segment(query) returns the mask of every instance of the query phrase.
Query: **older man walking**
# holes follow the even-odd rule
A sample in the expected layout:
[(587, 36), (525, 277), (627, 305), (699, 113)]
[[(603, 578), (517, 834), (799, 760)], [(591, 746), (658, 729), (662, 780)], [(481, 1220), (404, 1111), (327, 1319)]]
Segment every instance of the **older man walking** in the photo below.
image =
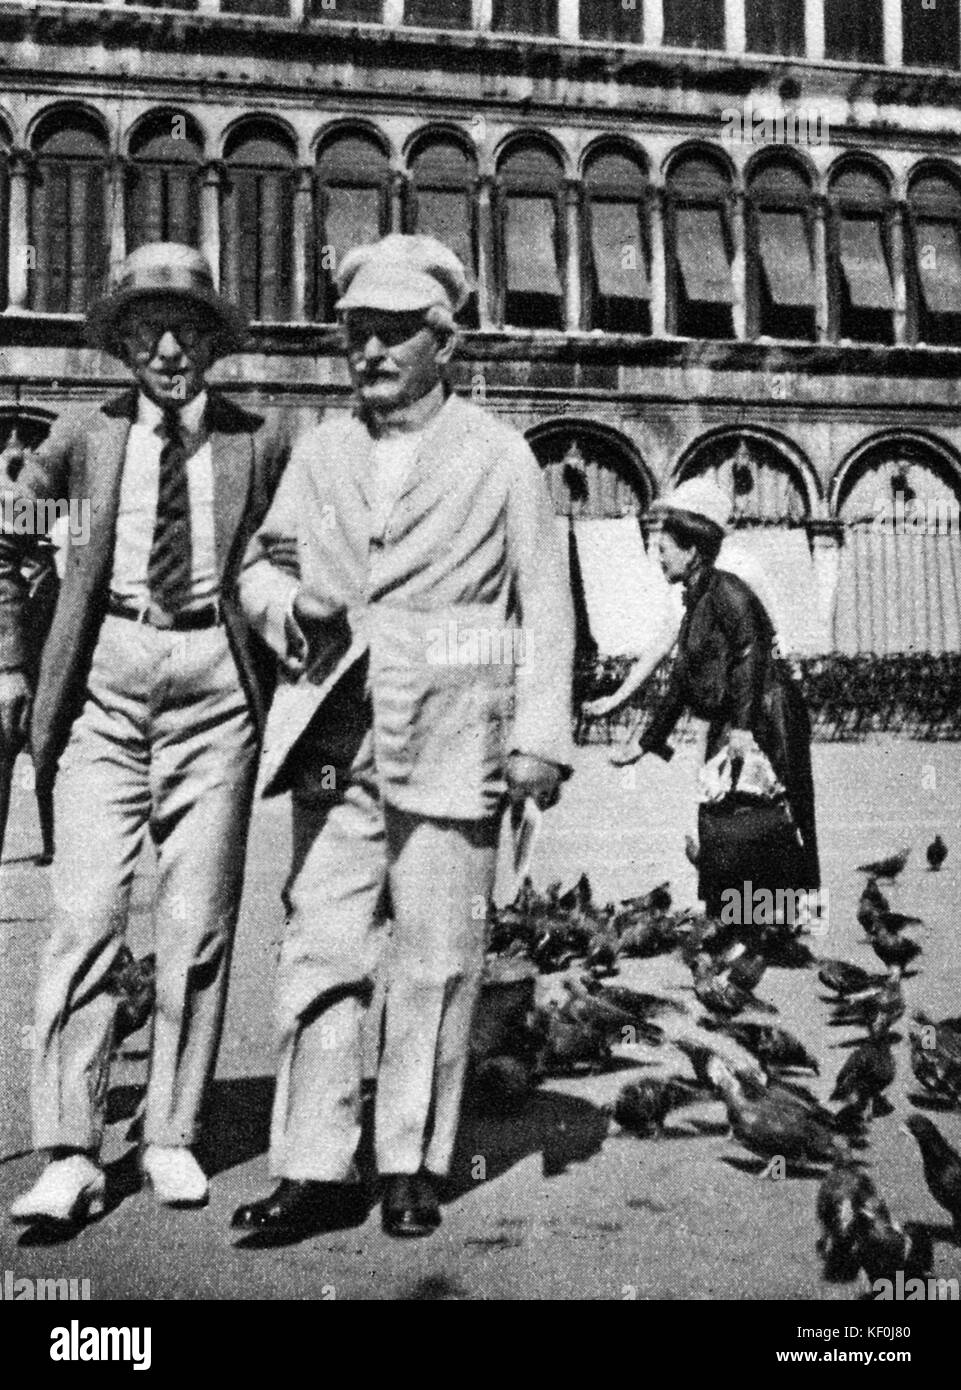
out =
[[(454, 315), (468, 294), (464, 269), (453, 253), (432, 238), (395, 235), (346, 256), (339, 275), (348, 360), (356, 397), (355, 414), (332, 418), (300, 442), (242, 575), (240, 598), (249, 619), (300, 678), (267, 759), (270, 791), (292, 790), (294, 853), (286, 894), (289, 916), (276, 985), (280, 1056), (271, 1132), (271, 1171), (281, 1181), (271, 1196), (237, 1210), (236, 1228), (284, 1238), (361, 1222), (368, 1208), (355, 1169), (362, 1081), (361, 1032), (378, 965), (387, 991), (375, 1110), (375, 1145), (385, 1230), (396, 1236), (424, 1236), (439, 1224), (438, 1182), (450, 1168), (472, 1022), (484, 958), (486, 904), (493, 885), (498, 819), (504, 796), (552, 805), (569, 766), (572, 623), (568, 585), (546, 487), (524, 438), (487, 411), (452, 394), (444, 379), (456, 342)], [(299, 558), (299, 585), (278, 561), (286, 553)], [(383, 942), (382, 898), (389, 899), (392, 936)]]
[[(143, 1171), (161, 1202), (200, 1206), (207, 1198), (207, 1180), (191, 1150), (220, 1035), (231, 944), (239, 903), (259, 740), (275, 662), (244, 621), (234, 598), (236, 574), (248, 542), (266, 512), (288, 453), (281, 432), (205, 386), (210, 363), (240, 346), (247, 327), (238, 312), (217, 295), (204, 257), (187, 246), (156, 242), (131, 254), (114, 289), (89, 314), (92, 339), (128, 364), (136, 385), (84, 417), (60, 422), (18, 482), (38, 498), (89, 499), (91, 526), (87, 544), (70, 543), (61, 590), (39, 676), (29, 733), (39, 780), (57, 771), (55, 794), (58, 841), (53, 870), (54, 926), (41, 962), (36, 1006), (32, 1101), (35, 1146), (50, 1159), (35, 1185), (13, 1204), (16, 1221), (74, 1227), (104, 1208), (104, 1175), (98, 1160), (116, 1007), (110, 972), (123, 942), (136, 863), (148, 833), (156, 852), (156, 1004), (144, 1123)], [(0, 728), (15, 743), (27, 722), (28, 690), (22, 674), (24, 591), (15, 536), (0, 542)]]

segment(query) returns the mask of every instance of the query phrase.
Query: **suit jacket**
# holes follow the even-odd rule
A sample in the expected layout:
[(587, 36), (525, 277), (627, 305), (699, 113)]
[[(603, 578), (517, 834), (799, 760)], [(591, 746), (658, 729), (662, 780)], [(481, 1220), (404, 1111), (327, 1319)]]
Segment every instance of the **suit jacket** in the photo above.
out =
[(570, 760), (573, 623), (567, 569), (558, 543), (553, 512), (539, 466), (522, 435), (486, 411), (451, 395), (430, 422), (382, 538), (371, 538), (370, 485), (374, 440), (358, 416), (335, 417), (301, 437), (267, 518), (252, 542), (240, 582), (240, 600), (249, 620), (283, 659), (288, 651), (284, 620), (298, 581), (269, 557), (278, 540), (296, 538), (300, 582), (331, 616), (302, 676), (279, 696), (265, 750), (266, 794), (287, 789), (296, 777), (299, 741), (310, 725), (310, 758), (323, 757), (325, 736), (334, 766), (343, 731), (325, 726), (322, 709), (347, 672), (365, 659), (367, 678), (359, 683), (358, 702), (369, 699), (376, 767), (384, 798), (405, 811), (439, 818), (476, 819), (495, 813), (503, 791), (503, 757), (514, 749), (568, 766)]
[[(130, 426), (136, 418), (137, 391), (132, 388), (87, 414), (58, 418), (47, 440), (18, 478), (18, 489), (37, 498), (90, 500), (90, 533), (86, 544), (69, 543), (60, 592), (40, 666), (32, 714), (31, 743), (38, 776), (51, 776), (84, 700), (87, 674), (108, 600), (121, 478)], [(204, 423), (210, 439), (214, 481), (215, 537), (225, 627), (257, 727), (263, 730), (276, 664), (246, 623), (236, 600), (236, 576), (248, 542), (266, 512), (289, 453), (282, 421), (273, 426), (210, 389)], [(0, 537), (0, 671), (24, 669), (30, 645), (25, 626), (26, 587), (19, 571), (25, 540), (8, 535)]]

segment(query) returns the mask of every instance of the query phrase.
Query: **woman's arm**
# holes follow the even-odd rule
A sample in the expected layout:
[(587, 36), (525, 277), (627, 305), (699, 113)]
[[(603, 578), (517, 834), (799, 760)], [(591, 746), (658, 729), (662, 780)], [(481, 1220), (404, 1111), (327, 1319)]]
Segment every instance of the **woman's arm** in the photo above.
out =
[(623, 682), (612, 694), (584, 703), (581, 708), (585, 714), (595, 717), (608, 714), (620, 708), (643, 686), (660, 664), (668, 655), (677, 639), (680, 622), (680, 614), (666, 609), (651, 634), (647, 647), (634, 662)]

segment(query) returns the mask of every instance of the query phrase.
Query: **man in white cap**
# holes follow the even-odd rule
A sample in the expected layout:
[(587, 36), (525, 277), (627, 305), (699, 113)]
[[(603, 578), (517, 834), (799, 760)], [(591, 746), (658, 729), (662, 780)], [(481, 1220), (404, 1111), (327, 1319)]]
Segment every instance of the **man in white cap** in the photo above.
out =
[[(53, 932), (42, 956), (36, 1006), (32, 1098), (34, 1142), (50, 1159), (35, 1185), (12, 1206), (15, 1221), (76, 1228), (104, 1208), (104, 1175), (99, 1159), (117, 1002), (112, 973), (123, 944), (137, 860), (148, 833), (155, 851), (156, 1004), (143, 1129), (142, 1169), (159, 1200), (178, 1207), (204, 1204), (207, 1179), (191, 1149), (219, 1041), (260, 737), (275, 666), (236, 606), (236, 574), (250, 537), (265, 514), (289, 452), (282, 431), (205, 386), (206, 370), (216, 358), (239, 349), (246, 335), (246, 321), (216, 293), (206, 259), (188, 246), (154, 242), (131, 253), (113, 289), (88, 315), (90, 340), (127, 363), (135, 386), (92, 412), (60, 420), (17, 483), (39, 499), (89, 499), (91, 523), (86, 543), (69, 542), (62, 586), (41, 665), (29, 733), (39, 781), (57, 773)], [(23, 736), (30, 697), (24, 674), (24, 597), (17, 536), (0, 537), (0, 731), (10, 744)]]
[[(438, 1188), (450, 1165), (485, 949), (487, 902), (493, 886), (498, 817), (505, 796), (552, 805), (569, 766), (573, 627), (567, 579), (546, 487), (525, 439), (490, 413), (452, 394), (444, 379), (457, 339), (454, 316), (468, 294), (465, 270), (454, 253), (430, 237), (394, 235), (346, 256), (337, 279), (356, 412), (332, 417), (299, 443), (270, 513), (251, 548), (240, 591), (247, 616), (298, 678), (288, 720), (265, 750), (269, 791), (293, 791), (294, 860), (286, 891), (288, 920), (275, 995), (280, 1054), (269, 1163), (279, 1185), (269, 1197), (238, 1209), (233, 1223), (255, 1243), (360, 1223), (368, 1209), (355, 1166), (361, 1115), (362, 1029), (379, 965), (386, 994), (376, 1099), (375, 1143), (384, 1228), (397, 1237), (427, 1235), (440, 1221)], [(299, 584), (280, 563), (285, 548), (299, 560)], [(385, 942), (381, 898), (388, 899), (393, 932)]]

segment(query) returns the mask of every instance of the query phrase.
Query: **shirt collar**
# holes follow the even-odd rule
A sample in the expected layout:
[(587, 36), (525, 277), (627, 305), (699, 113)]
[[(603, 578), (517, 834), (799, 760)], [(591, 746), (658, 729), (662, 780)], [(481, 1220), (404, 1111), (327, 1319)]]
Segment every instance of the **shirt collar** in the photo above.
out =
[[(179, 417), (182, 428), (188, 436), (194, 436), (200, 432), (207, 403), (207, 392), (205, 388), (179, 409)], [(164, 412), (158, 404), (141, 391), (138, 396), (137, 423), (153, 431), (161, 424)]]

